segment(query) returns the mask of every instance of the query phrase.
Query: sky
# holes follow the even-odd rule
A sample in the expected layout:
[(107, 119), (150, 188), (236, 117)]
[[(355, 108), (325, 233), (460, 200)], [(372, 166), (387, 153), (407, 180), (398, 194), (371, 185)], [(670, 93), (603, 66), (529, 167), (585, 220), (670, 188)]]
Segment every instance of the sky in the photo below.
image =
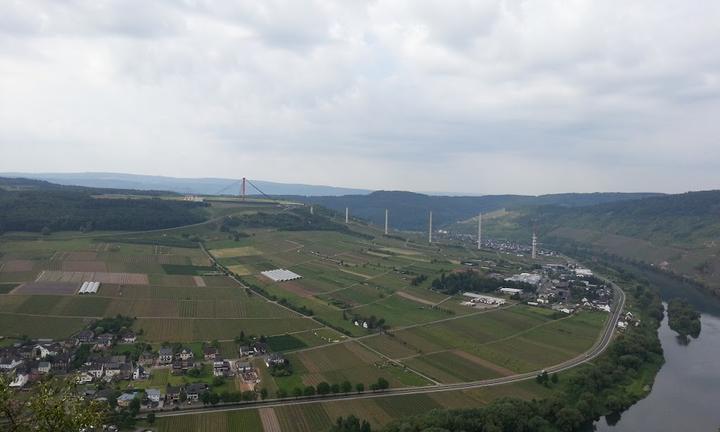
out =
[(615, 191), (681, 191), (720, 188), (720, 2), (692, 0), (396, 1), (285, 1), (7, 0), (0, 2), (0, 172), (117, 172), (188, 177), (223, 177), (364, 188), (454, 192), (471, 194)]

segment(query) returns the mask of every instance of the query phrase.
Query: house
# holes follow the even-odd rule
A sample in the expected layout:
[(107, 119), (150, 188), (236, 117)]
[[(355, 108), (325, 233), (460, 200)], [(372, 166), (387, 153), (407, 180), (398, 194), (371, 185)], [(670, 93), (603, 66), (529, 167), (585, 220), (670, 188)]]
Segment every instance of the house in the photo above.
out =
[(267, 366), (267, 367), (283, 365), (285, 363), (285, 359), (281, 354), (277, 353), (271, 353), (266, 357), (265, 362)]
[(173, 360), (171, 373), (175, 375), (179, 375), (183, 374), (195, 366), (194, 361), (191, 359), (186, 360), (182, 360), (178, 358), (178, 359)]
[(254, 352), (250, 346), (240, 346), (238, 349), (239, 356), (242, 357), (249, 356), (253, 354)]
[(14, 370), (19, 366), (23, 364), (24, 360), (20, 356), (13, 354), (9, 354), (0, 358), (0, 371), (8, 372)]
[(213, 363), (213, 376), (226, 376), (230, 374), (230, 362), (223, 360), (215, 360)]
[(94, 332), (90, 330), (82, 330), (84, 331), (79, 332), (75, 338), (76, 340), (76, 344), (81, 344), (90, 343), (93, 341), (94, 337)]
[(217, 358), (218, 354), (218, 349), (214, 347), (210, 346), (208, 346), (203, 349), (204, 359), (207, 360), (214, 360)]
[(165, 398), (166, 402), (179, 402), (181, 397), (181, 388), (178, 386), (172, 386), (168, 385), (166, 388), (166, 396)]
[(105, 370), (104, 364), (100, 362), (92, 362), (84, 368), (84, 372), (89, 374), (95, 379), (99, 379), (103, 377)]
[(135, 399), (136, 395), (135, 393), (122, 393), (117, 399), (117, 405), (120, 407), (128, 407), (132, 401), (133, 400)]
[(268, 347), (266, 343), (257, 341), (259, 342), (255, 342), (250, 346), (253, 350), (255, 355), (259, 355), (267, 353), (268, 349)]
[(120, 375), (122, 370), (121, 368), (121, 364), (116, 362), (109, 362), (105, 364), (105, 369), (104, 378), (106, 381), (110, 381), (115, 377)]
[(94, 376), (91, 374), (87, 372), (80, 372), (76, 377), (76, 383), (79, 384), (86, 384), (90, 383), (94, 380)]
[(193, 359), (194, 355), (191, 349), (187, 348), (183, 348), (178, 352), (177, 356), (180, 360), (185, 361)]
[(97, 335), (96, 341), (95, 348), (100, 349), (104, 349), (108, 348), (112, 346), (114, 340), (114, 336), (113, 335), (108, 333), (105, 333), (98, 336)]
[(122, 338), (123, 343), (130, 344), (134, 344), (137, 340), (137, 336), (134, 332), (130, 331), (128, 331), (123, 334), (121, 338)]
[(37, 369), (39, 373), (44, 374), (46, 374), (50, 372), (52, 367), (50, 362), (42, 361), (43, 362), (39, 362)]
[(148, 351), (144, 351), (138, 358), (138, 362), (137, 360), (138, 365), (146, 366), (150, 366), (154, 364), (156, 360), (155, 356), (152, 352)]
[(67, 373), (70, 366), (70, 363), (72, 359), (72, 354), (68, 352), (64, 352), (57, 355), (53, 356), (51, 361), (52, 365), (51, 366), (53, 370), (57, 373)]
[(185, 392), (187, 396), (187, 401), (195, 401), (199, 400), (201, 394), (208, 391), (208, 385), (203, 383), (194, 383), (186, 386), (185, 388)]
[(149, 374), (148, 374), (143, 366), (139, 365), (134, 368), (132, 376), (133, 381), (134, 380), (144, 380), (149, 378)]
[(33, 357), (37, 360), (44, 359), (49, 356), (56, 356), (60, 348), (53, 344), (44, 345), (38, 344), (33, 349)]
[(252, 370), (252, 366), (249, 362), (245, 362), (237, 361), (235, 365), (238, 372), (240, 373), (244, 373), (248, 372)]
[(171, 364), (173, 361), (173, 352), (172, 348), (168, 347), (162, 347), (159, 351), (158, 363), (161, 364)]
[(149, 401), (153, 403), (159, 403), (162, 397), (160, 390), (155, 389), (151, 388), (147, 388), (145, 392)]
[(14, 388), (22, 388), (29, 380), (29, 376), (26, 374), (18, 374), (9, 385), (9, 387)]

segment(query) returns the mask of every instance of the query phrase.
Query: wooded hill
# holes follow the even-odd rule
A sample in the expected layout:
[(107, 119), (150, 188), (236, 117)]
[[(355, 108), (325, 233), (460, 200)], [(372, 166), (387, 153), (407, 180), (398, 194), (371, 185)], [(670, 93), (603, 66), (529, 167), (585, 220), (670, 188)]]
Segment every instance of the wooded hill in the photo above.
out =
[[(161, 192), (90, 188), (71, 186), (63, 186), (37, 180), (0, 178), (0, 233), (10, 231), (46, 232), (51, 231), (128, 230), (145, 230), (166, 228), (201, 222), (207, 218), (205, 210), (206, 204), (200, 203), (159, 199)], [(108, 198), (96, 198), (96, 196), (109, 194), (121, 196)], [(132, 199), (121, 197), (130, 194), (139, 197)]]
[(390, 211), (390, 226), (395, 229), (408, 230), (423, 230), (427, 229), (429, 211), (433, 211), (433, 220), (436, 228), (474, 217), (480, 212), (485, 213), (502, 209), (511, 209), (529, 206), (554, 205), (568, 207), (586, 206), (602, 203), (630, 200), (659, 195), (650, 193), (614, 193), (560, 194), (536, 196), (514, 195), (491, 195), (474, 197), (464, 196), (433, 196), (409, 192), (389, 191), (378, 191), (365, 195), (355, 195), (312, 197), (293, 196), (287, 198), (310, 204), (318, 204), (339, 212), (344, 213), (345, 207), (349, 207), (351, 215), (378, 225), (384, 224), (385, 208)]

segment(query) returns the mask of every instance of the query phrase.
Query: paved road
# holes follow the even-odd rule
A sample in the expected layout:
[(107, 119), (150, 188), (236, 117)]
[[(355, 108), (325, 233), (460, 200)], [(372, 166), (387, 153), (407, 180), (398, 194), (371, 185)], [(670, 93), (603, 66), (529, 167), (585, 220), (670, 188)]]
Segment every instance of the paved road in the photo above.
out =
[[(315, 397), (295, 399), (271, 399), (232, 405), (219, 405), (215, 407), (206, 407), (202, 406), (185, 408), (179, 411), (161, 412), (156, 413), (156, 417), (166, 417), (190, 414), (255, 409), (261, 407), (270, 408), (291, 405), (300, 405), (321, 402), (378, 398), (401, 395), (423, 394), (472, 389), (502, 385), (534, 379), (541, 371), (534, 371), (526, 373), (486, 380), (451, 384), (442, 384), (431, 386), (391, 389), (381, 392), (357, 393), (324, 397)], [(616, 294), (616, 298), (613, 311), (605, 326), (602, 334), (590, 350), (570, 360), (545, 369), (549, 373), (561, 372), (591, 361), (603, 353), (612, 341), (615, 330), (625, 304), (625, 294), (617, 285), (612, 284)]]

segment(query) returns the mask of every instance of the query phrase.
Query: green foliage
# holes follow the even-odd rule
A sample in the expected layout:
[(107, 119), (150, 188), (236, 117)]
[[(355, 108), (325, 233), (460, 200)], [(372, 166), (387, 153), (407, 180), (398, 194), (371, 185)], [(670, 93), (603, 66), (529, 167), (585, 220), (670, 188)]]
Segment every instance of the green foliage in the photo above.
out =
[(330, 430), (330, 432), (371, 432), (371, 428), (369, 423), (364, 420), (360, 421), (358, 418), (353, 415), (351, 415), (346, 418), (340, 417), (336, 420), (336, 422)]
[(700, 313), (695, 310), (691, 304), (684, 299), (676, 299), (671, 300), (668, 304), (668, 321), (669, 327), (680, 335), (685, 337), (690, 336), (697, 339), (701, 330)]
[(526, 283), (506, 281), (499, 279), (484, 277), (478, 272), (471, 270), (453, 273), (447, 275), (443, 272), (440, 277), (433, 280), (432, 284), (432, 288), (436, 290), (450, 295), (465, 291), (476, 292), (492, 292), (497, 290), (502, 287), (510, 287), (522, 289), (526, 291), (533, 291), (536, 289), (531, 285)]
[(47, 432), (82, 430), (89, 428), (99, 428), (104, 422), (108, 413), (108, 405), (95, 401), (88, 401), (78, 396), (71, 381), (45, 381), (33, 388), (23, 404), (17, 396), (14, 390), (9, 387), (9, 382), (7, 377), (0, 375), (0, 423), (3, 431), (12, 432), (28, 432), (32, 431)]
[(114, 317), (104, 318), (97, 321), (91, 326), (93, 330), (101, 330), (108, 333), (117, 334), (121, 329), (126, 328), (130, 328), (134, 322), (135, 318), (124, 316), (119, 314)]
[(293, 350), (302, 348), (307, 347), (307, 344), (293, 335), (281, 335), (277, 336), (272, 336), (267, 338), (268, 347), (274, 352)]
[(74, 187), (65, 187), (44, 183), (37, 183), (33, 189), (13, 190), (0, 189), (0, 226), (6, 231), (20, 231), (41, 232), (46, 235), (53, 231), (126, 230), (145, 230), (166, 228), (202, 222), (206, 219), (202, 209), (207, 204), (154, 198), (148, 199), (96, 199), (92, 195), (106, 193), (119, 193), (119, 191)]

